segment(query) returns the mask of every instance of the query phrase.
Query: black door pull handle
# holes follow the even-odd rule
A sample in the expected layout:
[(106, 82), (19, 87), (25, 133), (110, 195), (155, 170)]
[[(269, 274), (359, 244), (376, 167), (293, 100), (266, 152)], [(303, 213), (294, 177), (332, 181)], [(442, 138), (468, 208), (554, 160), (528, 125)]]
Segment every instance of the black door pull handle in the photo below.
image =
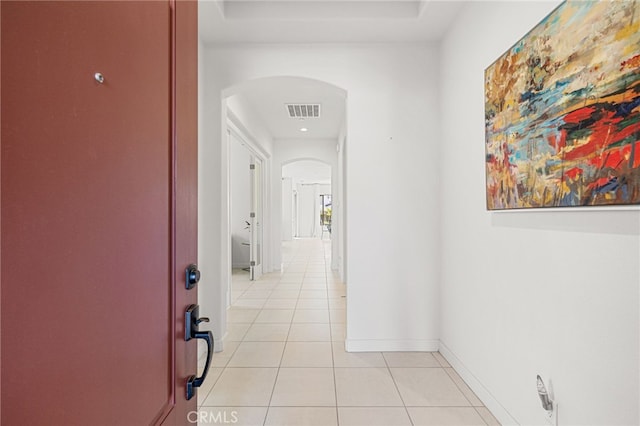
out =
[(190, 305), (185, 312), (185, 340), (188, 341), (192, 339), (203, 339), (207, 344), (207, 358), (202, 375), (199, 377), (193, 375), (188, 378), (186, 384), (186, 399), (189, 400), (196, 394), (196, 389), (201, 386), (204, 382), (210, 369), (212, 357), (214, 349), (213, 335), (211, 331), (199, 331), (199, 324), (202, 322), (210, 322), (208, 317), (199, 318), (199, 305)]

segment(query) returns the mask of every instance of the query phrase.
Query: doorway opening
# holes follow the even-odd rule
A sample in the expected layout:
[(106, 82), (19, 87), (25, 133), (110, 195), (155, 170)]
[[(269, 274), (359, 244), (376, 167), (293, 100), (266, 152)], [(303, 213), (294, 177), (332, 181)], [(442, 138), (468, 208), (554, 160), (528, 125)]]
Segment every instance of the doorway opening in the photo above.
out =
[(230, 129), (228, 134), (229, 140), (230, 229), (231, 251), (231, 266), (235, 275), (248, 275), (248, 280), (256, 280), (262, 275), (263, 267), (263, 225), (264, 159), (246, 140), (240, 132)]
[(330, 165), (317, 160), (302, 160), (288, 163), (282, 167), (282, 241), (289, 241), (295, 238), (326, 238), (330, 239), (332, 211), (331, 198), (332, 189), (331, 180), (332, 169)]
[[(217, 164), (201, 163), (201, 181), (217, 181), (221, 184), (203, 192), (201, 215), (202, 229), (220, 237), (220, 244), (207, 244), (210, 240), (204, 237), (200, 256), (215, 266), (209, 273), (216, 278), (210, 287), (202, 291), (200, 302), (202, 312), (211, 318), (211, 327), (218, 342), (216, 350), (227, 351), (228, 336), (232, 331), (234, 301), (253, 284), (284, 285), (286, 256), (282, 243), (282, 167), (295, 161), (314, 160), (324, 162), (330, 170), (330, 187), (314, 195), (315, 213), (313, 235), (329, 244), (327, 269), (333, 274), (338, 270), (338, 275), (344, 282), (346, 261), (345, 214), (345, 176), (343, 172), (346, 156), (346, 91), (332, 84), (308, 78), (286, 76), (260, 78), (221, 88), (218, 116), (207, 124), (214, 131), (219, 128), (220, 142)], [(270, 298), (265, 287), (258, 292), (241, 295), (246, 299), (252, 297), (245, 309), (257, 309), (260, 302)], [(318, 117), (300, 116), (293, 105), (319, 105)], [(232, 288), (232, 281), (241, 278), (245, 282), (238, 288)], [(242, 198), (243, 208), (233, 208), (237, 197)], [(242, 154), (239, 161), (231, 150), (239, 147)], [(302, 201), (302, 193), (293, 193), (298, 203)], [(331, 206), (321, 204), (329, 201), (331, 194)], [(237, 178), (236, 170), (243, 175)], [(244, 187), (238, 190), (239, 181)]]

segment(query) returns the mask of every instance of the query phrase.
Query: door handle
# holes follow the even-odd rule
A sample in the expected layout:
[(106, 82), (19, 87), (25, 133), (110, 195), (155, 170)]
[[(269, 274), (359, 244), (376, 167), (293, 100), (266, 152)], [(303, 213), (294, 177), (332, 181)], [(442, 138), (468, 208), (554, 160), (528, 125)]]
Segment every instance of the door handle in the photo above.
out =
[(188, 378), (186, 384), (186, 399), (189, 400), (196, 394), (196, 388), (200, 387), (204, 382), (210, 369), (214, 345), (212, 331), (199, 331), (199, 324), (202, 322), (209, 322), (209, 318), (199, 318), (199, 305), (192, 304), (187, 309), (185, 313), (185, 341), (188, 341), (192, 339), (203, 339), (207, 344), (207, 358), (202, 375), (199, 377), (193, 375)]

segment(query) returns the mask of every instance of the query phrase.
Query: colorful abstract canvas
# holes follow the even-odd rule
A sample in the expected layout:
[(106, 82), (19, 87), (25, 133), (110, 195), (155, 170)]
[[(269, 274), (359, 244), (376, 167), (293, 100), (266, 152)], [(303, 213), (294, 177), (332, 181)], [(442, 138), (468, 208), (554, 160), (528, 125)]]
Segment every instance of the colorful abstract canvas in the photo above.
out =
[(485, 71), (486, 189), (488, 210), (611, 205), (640, 205), (640, 2), (624, 0), (610, 1), (565, 1)]

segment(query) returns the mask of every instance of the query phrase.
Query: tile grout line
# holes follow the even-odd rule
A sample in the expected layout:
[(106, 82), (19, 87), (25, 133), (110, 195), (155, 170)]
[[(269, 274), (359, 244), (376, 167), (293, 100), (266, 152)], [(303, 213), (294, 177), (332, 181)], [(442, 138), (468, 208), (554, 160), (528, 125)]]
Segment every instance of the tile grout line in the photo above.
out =
[(328, 281), (326, 267), (326, 254), (323, 242), (323, 250), (325, 274), (325, 288), (327, 296), (327, 307), (329, 318), (329, 333), (331, 353), (334, 388), (335, 407), (336, 425), (340, 426), (339, 412), (338, 408), (337, 393), (337, 386), (336, 371), (334, 351), (333, 331), (331, 319), (331, 312), (329, 304), (328, 295)]
[[(265, 413), (265, 417), (263, 421), (263, 426), (266, 424), (267, 420), (271, 407), (272, 402), (279, 376), (282, 367), (282, 363), (287, 346), (289, 342), (289, 337), (293, 323), (293, 317), (295, 316), (295, 312), (296, 308), (294, 306), (293, 314), (290, 321), (289, 326), (286, 338), (284, 343), (285, 343), (276, 374), (276, 375), (269, 400), (266, 412)], [(298, 302), (299, 298), (299, 292), (296, 301), (296, 307)], [(278, 283), (282, 283), (281, 278)], [(283, 269), (283, 275), (285, 273)]]
[[(206, 396), (203, 400), (203, 405), (198, 405), (197, 403), (197, 408), (204, 406), (205, 401), (211, 394), (216, 385), (227, 369), (227, 367), (233, 356), (239, 347), (242, 340), (232, 352), (227, 361), (224, 365), (218, 368), (223, 368), (220, 374), (217, 378), (210, 390), (208, 391)], [(231, 274), (231, 286), (233, 289), (233, 274)], [(227, 320), (228, 318), (228, 307), (226, 310)], [(223, 352), (224, 350), (224, 340), (222, 340), (223, 344)], [(233, 307), (233, 303), (231, 303), (231, 308)], [(249, 328), (254, 323), (252, 322)], [(212, 363), (213, 361), (213, 355), (212, 357)], [(213, 365), (211, 367), (215, 368)], [(254, 320), (255, 323), (255, 317)], [(215, 344), (215, 339), (214, 342)]]
[[(467, 396), (460, 385), (453, 379), (447, 371), (447, 368), (449, 368), (454, 371), (455, 375), (457, 373), (452, 367), (443, 367), (442, 368), (446, 375), (449, 377), (456, 387), (468, 402), (469, 406), (473, 408), (485, 425), (488, 425), (481, 413), (478, 411), (478, 407), (475, 406)], [(436, 359), (440, 365), (441, 364), (440, 360)], [(469, 390), (473, 391), (469, 387)], [(486, 407), (483, 404), (482, 407)], [(460, 377), (461, 381), (463, 379)], [(462, 381), (466, 384), (466, 382)]]
[(414, 422), (408, 410), (407, 406), (401, 393), (398, 386), (394, 376), (393, 375), (388, 362), (383, 352), (381, 352), (382, 357), (384, 361), (388, 372), (393, 382), (397, 392), (401, 400), (406, 413), (412, 426), (414, 426)]

